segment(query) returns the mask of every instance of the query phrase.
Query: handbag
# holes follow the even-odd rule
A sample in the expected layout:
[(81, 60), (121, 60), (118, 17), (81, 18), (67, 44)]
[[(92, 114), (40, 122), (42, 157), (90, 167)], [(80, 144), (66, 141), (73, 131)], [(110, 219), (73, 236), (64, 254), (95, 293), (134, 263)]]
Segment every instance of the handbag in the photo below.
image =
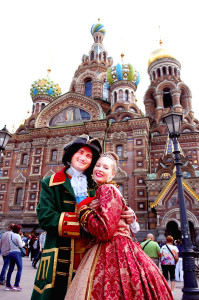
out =
[(12, 239), (12, 235), (11, 234), (11, 239), (14, 244), (19, 247), (21, 254), (22, 257), (26, 256), (26, 249), (22, 247), (21, 249)]
[(168, 246), (166, 244), (166, 246), (174, 258), (175, 264), (177, 263), (176, 260), (176, 258)]
[(26, 249), (22, 247), (21, 249), (20, 247), (21, 255), (22, 257), (26, 256)]

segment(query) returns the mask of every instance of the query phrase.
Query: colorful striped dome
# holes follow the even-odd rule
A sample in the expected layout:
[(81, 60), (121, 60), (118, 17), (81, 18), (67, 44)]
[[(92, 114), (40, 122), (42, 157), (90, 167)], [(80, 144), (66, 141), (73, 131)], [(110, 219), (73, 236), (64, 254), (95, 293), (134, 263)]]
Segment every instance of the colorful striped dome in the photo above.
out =
[(92, 35), (97, 32), (99, 32), (103, 33), (104, 36), (106, 33), (106, 31), (104, 25), (100, 24), (102, 23), (96, 23), (98, 24), (93, 24), (91, 28), (91, 33)]
[(140, 80), (140, 74), (131, 64), (119, 63), (115, 66), (110, 67), (107, 71), (107, 78), (109, 85), (110, 85), (117, 81), (125, 80), (133, 82), (137, 85), (139, 84)]

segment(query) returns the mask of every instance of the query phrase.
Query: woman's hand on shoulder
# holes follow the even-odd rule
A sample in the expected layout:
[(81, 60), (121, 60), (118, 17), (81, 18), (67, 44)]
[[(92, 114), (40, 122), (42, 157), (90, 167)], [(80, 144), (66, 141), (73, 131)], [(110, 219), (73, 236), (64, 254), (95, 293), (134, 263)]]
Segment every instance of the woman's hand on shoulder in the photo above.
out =
[(125, 207), (127, 208), (122, 212), (121, 217), (121, 218), (125, 219), (125, 222), (129, 225), (134, 222), (135, 218), (135, 214), (133, 210), (129, 207)]
[(93, 208), (91, 209), (96, 209), (99, 205), (100, 204), (100, 200), (98, 199), (94, 199), (94, 201), (93, 199), (89, 205), (89, 207)]

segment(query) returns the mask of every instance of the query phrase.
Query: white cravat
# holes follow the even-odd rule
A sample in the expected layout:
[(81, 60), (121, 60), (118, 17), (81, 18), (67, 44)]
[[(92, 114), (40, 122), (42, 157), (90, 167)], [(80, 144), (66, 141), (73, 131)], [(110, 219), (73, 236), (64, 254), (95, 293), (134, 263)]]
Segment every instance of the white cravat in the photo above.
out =
[(74, 191), (76, 197), (87, 197), (88, 195), (88, 186), (87, 179), (86, 175), (81, 172), (78, 171), (71, 166), (68, 170), (67, 168), (67, 173), (72, 176), (71, 181), (71, 185)]

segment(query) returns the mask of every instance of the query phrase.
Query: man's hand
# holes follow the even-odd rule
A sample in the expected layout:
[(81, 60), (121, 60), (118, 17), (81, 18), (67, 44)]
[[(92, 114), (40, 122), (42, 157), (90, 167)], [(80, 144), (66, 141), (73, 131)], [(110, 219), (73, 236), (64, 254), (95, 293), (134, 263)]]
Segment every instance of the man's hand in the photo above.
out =
[(89, 205), (89, 207), (92, 207), (90, 208), (94, 209), (98, 207), (100, 203), (99, 199), (94, 199), (94, 201), (93, 199)]
[(125, 222), (129, 225), (134, 222), (135, 218), (135, 214), (133, 210), (131, 208), (127, 207), (126, 206), (126, 210), (122, 212), (121, 217), (121, 218), (125, 219)]

